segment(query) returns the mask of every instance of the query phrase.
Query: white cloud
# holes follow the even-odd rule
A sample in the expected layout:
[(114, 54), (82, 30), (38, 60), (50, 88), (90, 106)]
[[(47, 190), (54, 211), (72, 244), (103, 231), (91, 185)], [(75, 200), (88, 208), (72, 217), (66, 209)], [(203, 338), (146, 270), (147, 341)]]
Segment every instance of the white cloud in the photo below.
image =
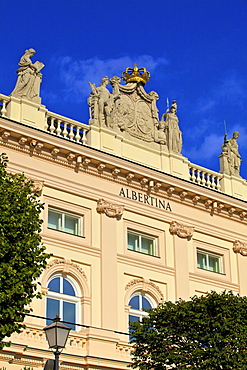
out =
[(197, 146), (193, 146), (184, 150), (184, 155), (190, 159), (192, 161), (202, 160), (207, 160), (219, 155), (221, 152), (221, 145), (223, 144), (223, 140), (222, 136), (213, 133), (209, 135), (204, 137), (203, 141), (198, 145)]
[(168, 64), (168, 61), (162, 57), (156, 58), (156, 59), (149, 55), (142, 55), (135, 58), (134, 57), (124, 56), (119, 58), (103, 60), (97, 57), (84, 60), (75, 60), (68, 56), (58, 58), (55, 62), (56, 68), (59, 72), (59, 77), (64, 85), (64, 89), (61, 91), (65, 100), (73, 100), (79, 102), (89, 95), (90, 89), (88, 82), (96, 83), (96, 85), (99, 85), (101, 80), (104, 76), (109, 76), (110, 78), (115, 75), (119, 76), (127, 67), (132, 67), (135, 63), (140, 67), (144, 67), (152, 73), (158, 66)]

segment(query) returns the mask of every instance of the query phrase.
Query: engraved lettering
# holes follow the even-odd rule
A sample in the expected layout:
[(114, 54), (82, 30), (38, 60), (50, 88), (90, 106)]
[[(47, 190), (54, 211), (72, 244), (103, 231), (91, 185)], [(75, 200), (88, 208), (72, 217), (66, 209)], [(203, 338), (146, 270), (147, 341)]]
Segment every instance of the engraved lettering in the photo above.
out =
[(138, 200), (139, 202), (143, 202), (142, 198), (143, 196), (143, 194), (138, 192)]
[(144, 195), (144, 201), (145, 205), (146, 203), (150, 205), (150, 203), (148, 201), (149, 196), (145, 194)]
[(171, 207), (169, 202), (168, 201), (166, 208), (166, 210), (172, 211)]
[(131, 199), (131, 197), (129, 197), (129, 191), (130, 190), (126, 189), (127, 197), (129, 199)]
[(132, 198), (133, 200), (137, 200), (137, 193), (134, 191), (132, 191)]
[(161, 208), (166, 209), (165, 205), (165, 201), (163, 201), (159, 200), (159, 208)]
[(119, 196), (121, 196), (125, 197), (124, 189), (122, 187), (119, 194)]

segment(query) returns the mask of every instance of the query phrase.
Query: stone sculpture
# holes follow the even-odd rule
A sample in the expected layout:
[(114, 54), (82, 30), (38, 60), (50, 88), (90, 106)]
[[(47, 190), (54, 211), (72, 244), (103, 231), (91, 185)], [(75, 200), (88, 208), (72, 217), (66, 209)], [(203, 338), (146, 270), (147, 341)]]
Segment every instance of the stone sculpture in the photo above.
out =
[(111, 109), (112, 108), (113, 96), (110, 92), (106, 87), (109, 83), (109, 79), (106, 75), (103, 79), (102, 77), (101, 83), (99, 87), (96, 87), (96, 85), (89, 82), (92, 91), (91, 94), (95, 98), (94, 102), (97, 102), (97, 107), (96, 109), (98, 110), (97, 115), (99, 119), (100, 125), (105, 124), (105, 125), (110, 127), (111, 125), (109, 121)]
[[(120, 84), (120, 78), (115, 76), (108, 80), (108, 77), (103, 78), (100, 86), (97, 88), (95, 84), (89, 83), (92, 91), (88, 100), (90, 108), (90, 124), (98, 126), (106, 126), (129, 139), (136, 141), (140, 140), (150, 144), (151, 147), (157, 147), (157, 144), (161, 145), (173, 153), (180, 154), (182, 149), (182, 134), (178, 125), (178, 118), (176, 114), (177, 104), (174, 100), (170, 109), (163, 116), (160, 122), (156, 103), (159, 98), (158, 94), (154, 91), (147, 93), (144, 88), (145, 83), (150, 80), (150, 73), (144, 68), (139, 68), (135, 64), (133, 68), (127, 68), (122, 74), (122, 78), (127, 85)], [(109, 81), (112, 86), (112, 94), (106, 87)]]
[(17, 79), (16, 85), (14, 89), (10, 95), (19, 98), (27, 99), (40, 104), (41, 100), (39, 96), (40, 90), (40, 84), (42, 79), (42, 75), (39, 71), (44, 67), (43, 63), (36, 61), (33, 65), (31, 58), (36, 52), (34, 49), (30, 48), (31, 49), (26, 50), (24, 55), (21, 58), (18, 64), (21, 67), (17, 69), (18, 78)]
[(240, 135), (237, 131), (235, 131), (232, 138), (228, 140), (226, 138), (224, 143), (222, 146), (222, 152), (219, 158), (220, 158), (220, 173), (222, 173), (234, 176), (240, 177), (240, 171), (241, 157), (238, 150), (238, 145), (237, 140)]
[(168, 109), (163, 115), (161, 119), (165, 121), (167, 130), (167, 140), (168, 150), (174, 153), (179, 154), (181, 153), (182, 147), (182, 133), (179, 127), (178, 122), (179, 122), (178, 118), (176, 114), (177, 110), (177, 102), (173, 101), (169, 111)]

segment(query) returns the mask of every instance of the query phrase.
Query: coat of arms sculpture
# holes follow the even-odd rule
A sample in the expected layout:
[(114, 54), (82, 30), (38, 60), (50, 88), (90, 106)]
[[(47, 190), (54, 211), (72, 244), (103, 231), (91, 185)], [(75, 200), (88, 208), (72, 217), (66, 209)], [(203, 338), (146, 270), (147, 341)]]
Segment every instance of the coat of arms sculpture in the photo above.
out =
[[(122, 79), (126, 84), (124, 85), (120, 84), (121, 79), (115, 76), (110, 79), (104, 76), (99, 87), (89, 82), (92, 91), (88, 100), (90, 108), (90, 120), (91, 124), (123, 132), (130, 136), (146, 142), (153, 142), (167, 146), (168, 150), (175, 153), (180, 154), (182, 149), (182, 134), (178, 125), (178, 118), (176, 114), (177, 108), (177, 104), (175, 100), (169, 109), (162, 115), (162, 119), (159, 121), (158, 111), (156, 103), (159, 98), (158, 94), (154, 91), (147, 93), (144, 88), (145, 83), (150, 80), (150, 73), (144, 68), (138, 68), (135, 64), (133, 68), (127, 68), (122, 74)], [(110, 83), (112, 87), (112, 93), (105, 87)]]

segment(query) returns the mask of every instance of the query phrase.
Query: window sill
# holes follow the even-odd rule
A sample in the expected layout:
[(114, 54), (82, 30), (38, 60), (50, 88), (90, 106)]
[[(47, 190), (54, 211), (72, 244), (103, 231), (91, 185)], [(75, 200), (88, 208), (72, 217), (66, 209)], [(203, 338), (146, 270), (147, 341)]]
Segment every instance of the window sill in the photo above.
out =
[(60, 230), (55, 229), (50, 227), (47, 227), (48, 230), (52, 230), (58, 232), (68, 235), (71, 235), (76, 237), (85, 238), (85, 236), (75, 234)]
[(219, 272), (213, 271), (206, 269), (202, 269), (204, 268), (197, 267), (198, 270), (201, 271), (212, 273), (217, 274), (222, 276), (226, 276), (226, 273)]
[(138, 251), (133, 250), (128, 248), (127, 250), (131, 252), (138, 253), (138, 254), (151, 257), (160, 258), (160, 256), (150, 254)]

